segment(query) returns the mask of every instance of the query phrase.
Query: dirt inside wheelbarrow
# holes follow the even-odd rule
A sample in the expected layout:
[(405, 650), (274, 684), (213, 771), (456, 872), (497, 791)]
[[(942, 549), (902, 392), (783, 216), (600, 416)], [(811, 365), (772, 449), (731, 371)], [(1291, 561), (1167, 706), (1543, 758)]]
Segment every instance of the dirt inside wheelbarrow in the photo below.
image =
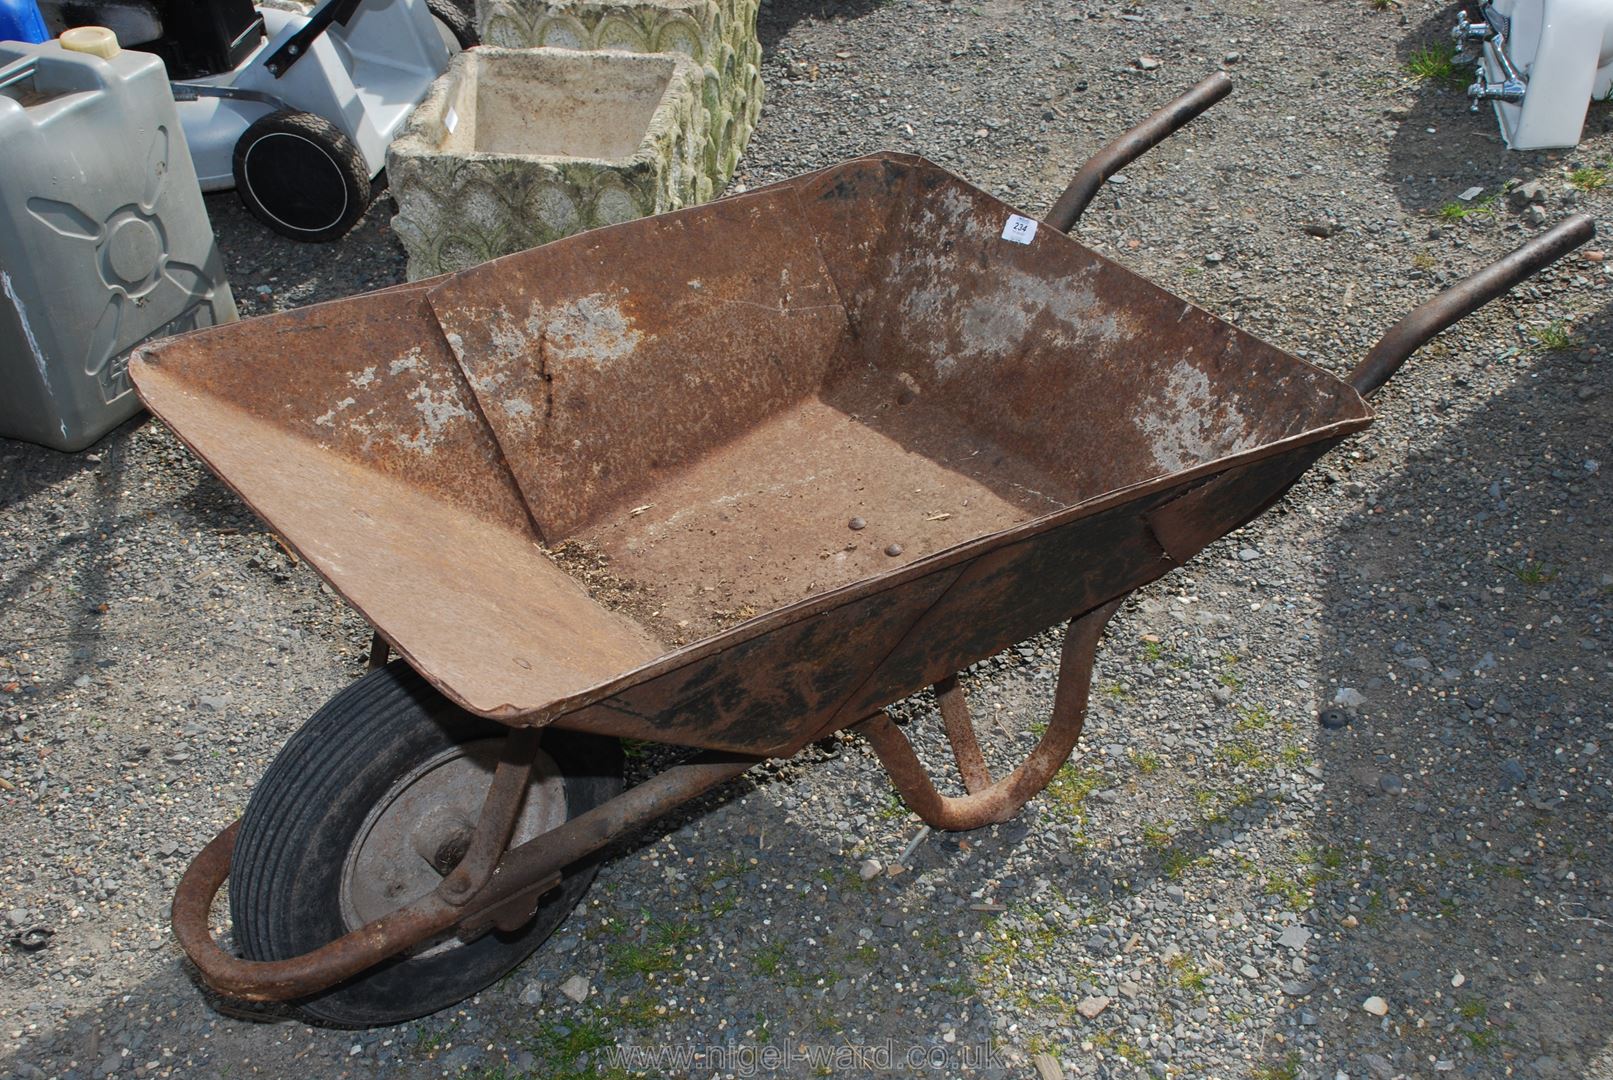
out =
[(488, 716), (558, 715), (571, 696), (625, 677), (676, 648), (934, 556), (1010, 536), (1015, 527), (1215, 463), (1362, 426), (1369, 414), (1345, 385), (1191, 306), (1045, 226), (1028, 237), (1011, 208), (925, 161), (880, 154), (695, 209), (587, 233), (430, 282), (186, 337), (135, 358), (131, 370), (146, 401), (440, 688)]
[(815, 398), (771, 418), (730, 445), (723, 455), (699, 461), (657, 489), (655, 499), (588, 526), (549, 552), (559, 566), (582, 582), (596, 601), (641, 620), (668, 645), (697, 640), (764, 612), (1033, 518), (1065, 504), (1047, 492), (1058, 487), (1030, 463), (958, 432), (946, 448), (932, 447), (926, 455), (909, 450), (882, 429), (910, 424), (946, 429), (948, 420), (913, 402), (903, 406), (898, 394), (842, 403), (863, 408), (852, 412)]

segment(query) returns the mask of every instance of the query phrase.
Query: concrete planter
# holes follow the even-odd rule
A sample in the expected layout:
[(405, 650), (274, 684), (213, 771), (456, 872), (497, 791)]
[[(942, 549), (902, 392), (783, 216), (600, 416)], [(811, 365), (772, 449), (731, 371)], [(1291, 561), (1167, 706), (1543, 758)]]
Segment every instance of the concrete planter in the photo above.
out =
[(412, 280), (466, 267), (591, 228), (676, 209), (699, 202), (705, 168), (706, 120), (703, 71), (683, 55), (546, 49), (516, 50), (480, 47), (455, 56), (388, 151), (388, 180), (399, 211), (392, 224), (409, 255), (408, 276)]
[(701, 66), (705, 77), (704, 100), (709, 119), (705, 164), (712, 190), (700, 193), (701, 202), (711, 197), (731, 176), (757, 119), (762, 101), (761, 50), (756, 31), (758, 0), (575, 0), (556, 4), (535, 0), (478, 0), (478, 29), (485, 43), (510, 48), (551, 47), (582, 50), (605, 49), (648, 53), (677, 51)]

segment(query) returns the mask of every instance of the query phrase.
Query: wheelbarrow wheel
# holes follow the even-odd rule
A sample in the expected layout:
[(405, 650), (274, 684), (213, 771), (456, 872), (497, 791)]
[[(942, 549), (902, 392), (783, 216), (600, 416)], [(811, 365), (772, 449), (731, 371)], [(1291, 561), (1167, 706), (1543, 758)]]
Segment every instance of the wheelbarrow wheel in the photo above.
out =
[[(358, 679), (312, 716), (282, 750), (255, 789), (243, 817), (231, 867), (230, 903), (236, 942), (247, 959), (276, 960), (303, 954), (434, 890), (465, 850), (509, 729), (466, 712), (446, 700), (401, 660)], [(312, 1019), (339, 1026), (368, 1027), (400, 1022), (443, 1009), (479, 991), (517, 966), (544, 941), (581, 898), (595, 874), (595, 863), (570, 868), (559, 886), (543, 897), (531, 922), (509, 934), (494, 929), (465, 941), (451, 931), (297, 1004)], [(546, 729), (512, 843), (521, 843), (613, 797), (622, 789), (622, 755), (616, 740)]]

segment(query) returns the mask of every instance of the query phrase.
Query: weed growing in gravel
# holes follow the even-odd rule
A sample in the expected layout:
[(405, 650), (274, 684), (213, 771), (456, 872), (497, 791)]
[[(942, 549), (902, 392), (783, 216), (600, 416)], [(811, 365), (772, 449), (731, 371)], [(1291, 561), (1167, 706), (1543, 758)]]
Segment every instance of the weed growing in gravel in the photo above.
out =
[(536, 1058), (532, 1075), (542, 1076), (549, 1080), (615, 1080), (628, 1074), (619, 1069), (604, 1071), (591, 1060), (595, 1052), (614, 1045), (615, 1040), (609, 1025), (597, 1014), (577, 1019), (548, 1019), (527, 1042), (526, 1048)]
[(1158, 755), (1150, 752), (1129, 751), (1128, 758), (1133, 765), (1143, 776), (1151, 775), (1159, 770), (1163, 765), (1162, 761)]
[(1493, 194), (1472, 204), (1465, 204), (1459, 201), (1448, 202), (1439, 209), (1438, 216), (1445, 221), (1459, 221), (1472, 216), (1493, 216), (1497, 211), (1497, 194)]
[(759, 974), (771, 977), (777, 974), (783, 965), (788, 952), (787, 946), (782, 941), (764, 946), (756, 951), (752, 957), (752, 964), (755, 971)]
[(907, 813), (908, 809), (898, 792), (893, 789), (886, 790), (885, 802), (878, 810), (880, 817), (886, 820), (893, 820), (901, 817)]
[(1130, 703), (1136, 699), (1124, 685), (1117, 682), (1105, 685), (1102, 690), (1105, 696), (1118, 703)]
[(1172, 834), (1163, 823), (1155, 822), (1146, 822), (1142, 830), (1142, 839), (1145, 844), (1156, 851), (1161, 851), (1170, 846), (1173, 838)]
[(1108, 1051), (1139, 1067), (1145, 1066), (1147, 1059), (1146, 1055), (1140, 1048), (1111, 1032), (1098, 1032), (1090, 1038), (1095, 1049)]
[(1450, 47), (1445, 45), (1427, 45), (1413, 52), (1407, 62), (1406, 70), (1417, 82), (1430, 81), (1452, 83), (1466, 83), (1466, 76), (1456, 67)]
[(1558, 573), (1545, 564), (1535, 560), (1529, 560), (1512, 569), (1514, 574), (1520, 583), (1527, 585), (1541, 585), (1553, 581)]
[(433, 1029), (422, 1028), (417, 1032), (414, 1049), (418, 1053), (424, 1056), (429, 1056), (447, 1047), (461, 1024), (460, 1019), (454, 1019), (444, 1027)]
[(1297, 1080), (1302, 1059), (1299, 1053), (1291, 1052), (1281, 1062), (1259, 1065), (1252, 1069), (1249, 1075), (1250, 1080)]
[(1269, 767), (1273, 761), (1250, 739), (1234, 739), (1216, 748), (1215, 755), (1218, 759), (1231, 766), (1250, 769), (1264, 769)]
[(1241, 731), (1254, 731), (1263, 730), (1271, 725), (1274, 716), (1264, 705), (1256, 705), (1251, 707), (1239, 707), (1240, 718), (1235, 723), (1234, 730)]
[(1568, 183), (1582, 191), (1595, 191), (1607, 187), (1610, 181), (1610, 175), (1608, 170), (1597, 167), (1584, 167), (1572, 171), (1568, 175)]
[(1313, 906), (1317, 887), (1336, 876), (1344, 864), (1345, 854), (1342, 849), (1332, 846), (1319, 849), (1304, 849), (1297, 854), (1296, 864), (1291, 871), (1274, 873), (1267, 876), (1263, 884), (1266, 894), (1282, 900), (1294, 911), (1303, 912)]
[(1161, 853), (1161, 866), (1167, 877), (1173, 880), (1178, 880), (1189, 870), (1197, 866), (1209, 864), (1212, 860), (1208, 855), (1194, 856), (1182, 849), (1173, 845)]
[(684, 946), (694, 939), (694, 928), (686, 923), (676, 923), (655, 919), (645, 912), (645, 940), (641, 942), (619, 942), (610, 944), (608, 965), (613, 975), (639, 974), (644, 975), (674, 971), (679, 966)]
[(1548, 351), (1564, 351), (1572, 348), (1575, 344), (1575, 339), (1567, 324), (1561, 321), (1555, 321), (1547, 326), (1536, 331), (1536, 340), (1541, 347)]
[(1171, 958), (1167, 965), (1174, 983), (1182, 989), (1197, 994), (1206, 992), (1210, 978), (1209, 972), (1184, 953), (1178, 953)]
[(1420, 271), (1428, 271), (1433, 269), (1437, 265), (1437, 261), (1433, 255), (1428, 253), (1417, 253), (1412, 256), (1411, 263), (1414, 268)]
[(1084, 803), (1087, 797), (1105, 786), (1105, 777), (1095, 770), (1080, 768), (1072, 764), (1066, 764), (1053, 777), (1044, 792), (1055, 812), (1069, 820), (1084, 822), (1085, 816)]

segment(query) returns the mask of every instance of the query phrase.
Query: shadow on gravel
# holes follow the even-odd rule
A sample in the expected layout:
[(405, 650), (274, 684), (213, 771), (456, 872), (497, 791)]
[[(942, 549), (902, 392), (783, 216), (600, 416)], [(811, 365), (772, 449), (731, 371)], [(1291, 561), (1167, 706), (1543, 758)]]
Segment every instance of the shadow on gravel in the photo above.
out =
[(757, 23), (757, 30), (764, 58), (771, 57), (781, 39), (799, 22), (814, 20), (825, 22), (859, 18), (880, 8), (886, 0), (773, 0), (760, 8)]
[[(1613, 504), (1606, 491), (1613, 464), (1613, 307), (1574, 329), (1580, 348), (1520, 355), (1514, 387), (1477, 407), (1452, 437), (1420, 448), (1378, 502), (1345, 519), (1332, 535), (1318, 687), (1328, 701), (1344, 686), (1365, 696), (1346, 727), (1314, 735), (1327, 783), (1314, 846), (1339, 852), (1341, 865), (1317, 893), (1317, 926), (1341, 935), (1332, 970), (1315, 972), (1319, 990), (1305, 1003), (1349, 1076), (1429, 1075), (1566, 1077), (1603, 1076), (1610, 1063), (1606, 966), (1613, 962), (1613, 853), (1606, 840), (1613, 810), (1607, 758), (1613, 747), (1606, 688), (1613, 654)], [(1361, 1008), (1369, 994), (1387, 999), (1389, 1014), (1379, 1021)], [(1370, 1037), (1380, 1058), (1352, 1051)]]
[[(1455, 64), (1451, 78), (1417, 78), (1409, 72), (1416, 58), (1450, 56), (1455, 49), (1450, 34), (1460, 7), (1452, 5), (1406, 32), (1396, 51), (1401, 83), (1379, 98), (1391, 124), (1397, 125), (1385, 163), (1385, 178), (1406, 212), (1432, 213), (1453, 202), (1459, 193), (1477, 185), (1485, 190), (1468, 206), (1482, 205), (1484, 199), (1497, 194), (1509, 179), (1528, 181), (1555, 170), (1574, 155), (1574, 150), (1512, 151), (1505, 149), (1492, 107), (1484, 104), (1477, 113), (1470, 112), (1465, 88), (1474, 80), (1472, 65)], [(1593, 104), (1587, 116), (1584, 137), (1613, 130), (1613, 106)]]
[(122, 448), (132, 433), (149, 420), (149, 414), (141, 412), (112, 431), (86, 450), (75, 453), (65, 453), (13, 439), (0, 438), (0, 513), (49, 487), (70, 479), (97, 465), (88, 455), (103, 457)]
[[(129, 485), (129, 439), (149, 419), (143, 412), (117, 428), (85, 451), (69, 454), (10, 440), (0, 441), (0, 459), (6, 466), (0, 477), (0, 514), (47, 489), (62, 485), (63, 505), (89, 505), (89, 517), (66, 516), (51, 505), (43, 506), (34, 520), (13, 522), (20, 537), (31, 534), (37, 545), (18, 555), (28, 542), (19, 538), (0, 586), (0, 606), (29, 604), (60, 607), (70, 662), (55, 681), (28, 686), (29, 698), (47, 701), (99, 667), (103, 658), (101, 622), (114, 593), (110, 553), (124, 524), (122, 495)], [(86, 485), (92, 489), (89, 500), (67, 498), (68, 489)]]

